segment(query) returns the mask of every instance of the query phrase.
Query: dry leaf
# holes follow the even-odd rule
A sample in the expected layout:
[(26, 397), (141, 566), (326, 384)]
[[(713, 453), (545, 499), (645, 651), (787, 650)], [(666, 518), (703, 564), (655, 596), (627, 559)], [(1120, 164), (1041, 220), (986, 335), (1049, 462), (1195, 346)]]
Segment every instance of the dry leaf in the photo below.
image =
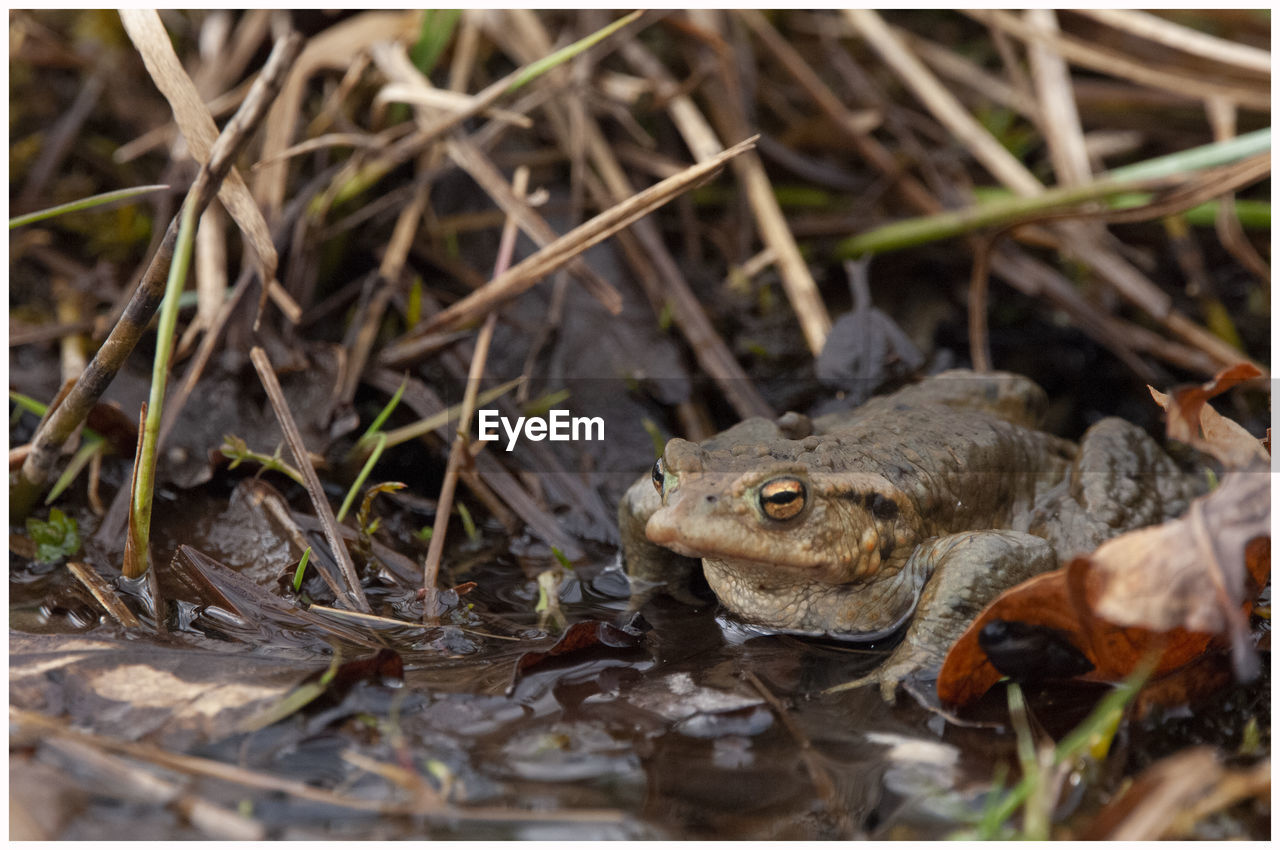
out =
[(1243, 364), (1224, 370), (1204, 385), (1176, 390), (1167, 397), (1150, 388), (1153, 396), (1169, 413), (1169, 435), (1217, 457), (1231, 470), (1251, 467), (1253, 471), (1228, 471), (1216, 491), (1194, 500), (1184, 517), (1122, 535), (1101, 545), (1091, 556), (1076, 558), (1063, 569), (1037, 577), (1005, 592), (988, 606), (954, 644), (940, 672), (937, 688), (942, 701), (961, 705), (977, 699), (1001, 677), (978, 637), (992, 623), (1016, 624), (1018, 628), (997, 626), (987, 634), (1034, 634), (1037, 627), (1050, 631), (1095, 667), (1079, 678), (1111, 682), (1126, 677), (1151, 654), (1159, 654), (1155, 674), (1159, 676), (1196, 660), (1220, 638), (1229, 638), (1235, 677), (1247, 681), (1257, 674), (1258, 661), (1245, 619), (1255, 597), (1269, 580), (1270, 474), (1256, 466), (1269, 457), (1257, 439), (1207, 405), (1207, 399), (1259, 374), (1253, 366)]
[[(194, 158), (202, 164), (208, 162), (212, 147), (218, 135), (218, 129), (192, 81), (181, 65), (158, 15), (154, 10), (124, 9), (119, 12), (123, 25), (141, 55), (153, 80), (170, 104), (176, 121)], [(267, 224), (241, 176), (233, 166), (221, 185), (218, 196), (253, 248), (261, 264), (260, 277), (265, 288), (275, 281), (278, 258)]]
[(1143, 771), (1132, 784), (1100, 811), (1080, 837), (1086, 840), (1151, 840), (1163, 838), (1174, 839), (1194, 837), (1194, 826), (1208, 816), (1252, 799), (1265, 806), (1270, 799), (1271, 787), (1270, 759), (1264, 759), (1248, 767), (1238, 768), (1224, 767), (1218, 755), (1207, 747), (1196, 747), (1163, 758)]
[(1269, 464), (1269, 455), (1258, 440), (1237, 423), (1219, 414), (1207, 403), (1209, 399), (1244, 381), (1259, 377), (1262, 373), (1250, 364), (1242, 363), (1221, 371), (1210, 381), (1201, 385), (1176, 388), (1166, 395), (1148, 386), (1149, 390), (1157, 403), (1165, 409), (1168, 417), (1167, 432), (1169, 437), (1188, 444), (1216, 458), (1228, 469), (1247, 469), (1260, 466), (1265, 469)]
[(1159, 761), (1147, 768), (1126, 790), (1103, 809), (1092, 824), (1086, 837), (1093, 839), (1128, 840), (1133, 841), (1159, 839), (1176, 816), (1190, 804), (1202, 798), (1222, 777), (1223, 769), (1212, 748), (1202, 746), (1180, 752)]
[(1037, 577), (1005, 592), (987, 607), (953, 645), (940, 672), (936, 689), (943, 702), (960, 706), (976, 700), (1002, 677), (978, 641), (986, 625), (999, 621), (1051, 629), (1089, 660), (1094, 670), (1078, 678), (1095, 681), (1117, 681), (1126, 677), (1152, 653), (1158, 653), (1157, 677), (1181, 667), (1201, 656), (1220, 637), (1230, 637), (1237, 677), (1249, 679), (1257, 662), (1244, 620), (1252, 600), (1269, 576), (1269, 494), (1257, 490), (1269, 485), (1269, 475), (1235, 473), (1214, 493), (1197, 500), (1186, 516), (1157, 527), (1138, 530), (1109, 541), (1091, 556), (1076, 558), (1066, 567)]
[(1091, 602), (1095, 614), (1119, 625), (1135, 625), (1161, 631), (1179, 627), (1218, 635), (1227, 631), (1246, 595), (1245, 547), (1251, 540), (1269, 535), (1270, 503), (1270, 475), (1265, 473), (1228, 473), (1215, 491), (1194, 501), (1184, 517), (1124, 535), (1102, 544), (1089, 558)]

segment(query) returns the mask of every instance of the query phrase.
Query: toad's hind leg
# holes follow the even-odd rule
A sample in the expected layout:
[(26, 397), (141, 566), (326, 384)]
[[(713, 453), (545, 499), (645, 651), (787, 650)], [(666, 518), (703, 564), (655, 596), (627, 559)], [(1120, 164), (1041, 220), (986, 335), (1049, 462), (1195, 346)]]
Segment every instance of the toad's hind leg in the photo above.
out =
[(1042, 512), (1030, 530), (1044, 535), (1064, 559), (1091, 552), (1103, 542), (1121, 533), (1160, 522), (1181, 515), (1197, 493), (1198, 483), (1194, 477), (1184, 474), (1145, 431), (1121, 418), (1106, 418), (1091, 426), (1081, 439), (1079, 452), (1070, 473), (1069, 493)]
[(886, 700), (892, 701), (898, 684), (908, 678), (935, 678), (950, 647), (989, 602), (1009, 587), (1057, 567), (1057, 558), (1052, 546), (1044, 539), (1026, 533), (1004, 530), (988, 530), (957, 533), (938, 538), (914, 552), (911, 560), (922, 559), (932, 574), (925, 584), (916, 611), (903, 639), (879, 668), (858, 683), (877, 681)]

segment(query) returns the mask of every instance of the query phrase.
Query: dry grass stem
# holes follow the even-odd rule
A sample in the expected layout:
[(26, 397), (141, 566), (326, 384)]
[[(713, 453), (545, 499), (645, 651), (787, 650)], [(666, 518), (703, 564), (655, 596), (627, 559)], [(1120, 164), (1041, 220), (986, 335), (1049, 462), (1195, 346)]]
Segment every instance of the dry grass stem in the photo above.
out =
[[(504, 213), (515, 220), (521, 229), (541, 248), (553, 243), (559, 237), (546, 221), (509, 187), (494, 164), (477, 148), (464, 139), (453, 137), (445, 142), (447, 154), (482, 187)], [(579, 279), (587, 290), (610, 312), (616, 315), (622, 310), (622, 299), (618, 290), (593, 271), (585, 261), (576, 258), (568, 263), (567, 269)]]
[(116, 592), (90, 564), (77, 561), (67, 561), (67, 568), (118, 623), (127, 628), (139, 628), (140, 623), (136, 616), (125, 606)]
[[(486, 453), (481, 452), (474, 459), (476, 471), (459, 470), (462, 482), (481, 484), (472, 491), (501, 517), (506, 518), (512, 511), (535, 534), (571, 559), (581, 557), (582, 547), (560, 527), (558, 521), (533, 499), (520, 481)], [(447, 408), (430, 388), (417, 379), (410, 377), (401, 402), (423, 419), (441, 415)], [(386, 369), (373, 369), (366, 375), (365, 382), (387, 395), (395, 392), (403, 379), (402, 374)], [(449, 443), (456, 429), (449, 429), (446, 418), (435, 432), (445, 443)], [(500, 492), (509, 512), (493, 496), (494, 491)], [(396, 432), (388, 432), (389, 439)], [(483, 485), (478, 479), (483, 476)]]
[(255, 191), (268, 217), (276, 215), (284, 206), (287, 169), (280, 156), (291, 144), (308, 81), (317, 71), (328, 68), (346, 69), (354, 55), (363, 52), (376, 41), (393, 40), (414, 30), (420, 13), (367, 11), (331, 27), (311, 38), (293, 65), (278, 99), (267, 118), (261, 160), (267, 164), (255, 176)]
[(90, 776), (101, 785), (104, 796), (134, 802), (141, 800), (171, 808), (208, 838), (226, 841), (262, 841), (268, 836), (265, 826), (259, 821), (244, 817), (234, 811), (189, 793), (184, 783), (171, 781), (121, 757), (112, 755), (88, 742), (55, 737), (46, 744), (83, 774)]
[(947, 128), (993, 176), (1012, 191), (1020, 195), (1033, 196), (1044, 190), (1040, 182), (989, 133), (906, 47), (876, 12), (869, 10), (844, 10), (845, 18), (866, 40), (943, 126)]
[(271, 404), (299, 471), (303, 474), (317, 516), (321, 522), (334, 559), (338, 564), (347, 587), (340, 586), (325, 570), (319, 570), (339, 598), (344, 598), (356, 610), (369, 612), (370, 608), (346, 545), (337, 529), (337, 523), (322, 486), (267, 355), (262, 348), (255, 346), (251, 349), (250, 356)]
[[(755, 218), (762, 242), (776, 253), (779, 276), (811, 352), (816, 356), (821, 350), (831, 326), (831, 321), (812, 276), (800, 252), (760, 158), (752, 151), (734, 161), (733, 167), (738, 180), (742, 183)], [(722, 151), (722, 144), (715, 131), (689, 96), (681, 92), (668, 71), (636, 40), (623, 47), (624, 56), (643, 74), (656, 84), (656, 94), (664, 101), (671, 118), (697, 160), (704, 161)], [(712, 97), (712, 105), (727, 133), (746, 135), (748, 125), (730, 104), (740, 102), (736, 97)]]
[(157, 446), (163, 448), (166, 438), (180, 415), (213, 354), (224, 327), (247, 291), (253, 274), (247, 266), (220, 306), (218, 313), (208, 327), (194, 356), (189, 364), (182, 383), (167, 401)]
[(242, 786), (285, 795), (310, 802), (358, 811), (374, 812), (390, 816), (418, 816), (447, 821), (616, 823), (622, 819), (622, 812), (604, 809), (575, 809), (561, 812), (529, 809), (449, 805), (439, 809), (423, 804), (422, 798), (406, 802), (350, 796), (319, 788), (311, 784), (251, 770), (211, 759), (175, 753), (150, 744), (133, 742), (70, 729), (62, 721), (10, 706), (10, 719), (19, 731), (45, 738), (58, 738), (76, 741), (104, 751), (118, 753), (192, 776), (209, 778)]
[[(423, 567), (423, 585), (425, 592), (423, 612), (424, 623), (436, 622), (437, 581), (459, 470), (465, 465), (470, 465), (470, 424), (497, 320), (497, 311), (487, 314), (476, 341), (465, 387), (458, 430), (452, 443), (437, 505), (437, 510), (433, 532)], [(503, 230), (494, 271), (496, 278), (508, 266), (514, 251), (518, 227), (515, 216), (509, 216)], [(527, 189), (529, 172), (523, 166), (515, 172), (511, 193), (515, 200), (522, 201)]]
[(1203, 99), (1215, 96), (1223, 97), (1245, 108), (1267, 112), (1270, 108), (1269, 86), (1249, 88), (1205, 81), (1202, 77), (1193, 76), (1125, 58), (1118, 53), (1089, 46), (1078, 39), (1062, 34), (1052, 37), (1041, 34), (1010, 13), (994, 10), (964, 12), (984, 23), (997, 27), (1024, 41), (1047, 39), (1052, 41), (1057, 51), (1068, 61), (1077, 65), (1164, 91), (1183, 98)]
[[(864, 36), (942, 123), (969, 148), (977, 160), (1016, 193), (1031, 196), (1044, 191), (1039, 181), (992, 138), (918, 60), (912, 56), (876, 14), (866, 10), (849, 10), (844, 13), (853, 26)], [(1242, 355), (1238, 350), (1173, 311), (1171, 298), (1131, 264), (1102, 244), (1079, 222), (1064, 222), (1057, 227), (1064, 249), (1088, 264), (1096, 273), (1125, 298), (1165, 324), (1173, 333), (1225, 365), (1239, 361)], [(1031, 30), (1018, 21), (1019, 32)], [(1062, 44), (1060, 39), (1049, 39), (1056, 44)]]
[[(1267, 262), (1250, 243), (1234, 210), (1234, 193), (1226, 192), (1219, 197), (1219, 205), (1215, 223), (1216, 232), (1223, 245), (1241, 265), (1248, 269), (1261, 281), (1269, 285), (1271, 280), (1271, 269)], [(1216, 142), (1236, 137), (1236, 110), (1232, 104), (1220, 98), (1211, 98), (1206, 103), (1206, 111)]]
[(915, 34), (903, 31), (899, 33), (906, 45), (940, 76), (963, 86), (975, 95), (1012, 110), (1038, 125), (1042, 118), (1035, 97), (1022, 91), (999, 76), (987, 71), (950, 48)]
[[(1059, 186), (1079, 185), (1090, 181), (1092, 174), (1083, 136), (1083, 130), (1073, 94), (1069, 69), (1059, 53), (1054, 52), (1046, 42), (1038, 41), (1028, 45), (1033, 84), (1041, 112), (1041, 126)], [(1053, 34), (1059, 32), (1056, 14), (1052, 9), (1028, 9), (1024, 14), (1029, 25), (1044, 33)]]
[[(374, 100), (375, 106), (396, 102), (430, 108), (425, 112), (464, 112), (474, 109), (473, 97), (457, 91), (436, 88), (411, 62), (402, 44), (379, 42), (371, 46), (370, 53), (373, 63), (391, 80), (380, 89)], [(534, 124), (528, 116), (497, 108), (483, 109), (480, 114), (506, 124), (523, 128), (531, 128)], [(421, 120), (426, 120), (428, 114), (423, 114)]]
[[(850, 110), (819, 76), (793, 46), (779, 34), (759, 10), (749, 9), (735, 12), (786, 70), (804, 89), (811, 99), (845, 135), (856, 137), (865, 135), (878, 127), (883, 119), (878, 110)], [(942, 51), (950, 55), (955, 55), (950, 51)]]
[[(670, 315), (687, 340), (700, 366), (713, 380), (738, 414), (743, 417), (757, 415), (771, 417), (773, 413), (713, 326), (655, 225), (642, 217), (629, 230), (619, 233), (619, 245), (655, 311), (661, 314), (670, 304)], [(593, 118), (587, 114), (581, 127), (588, 159), (592, 167), (583, 173), (583, 182), (588, 193), (597, 206), (616, 204), (636, 193), (615, 155), (614, 148)], [(512, 48), (523, 61), (531, 61), (551, 51), (551, 41), (537, 16), (523, 10), (509, 13), (520, 25), (512, 28), (525, 34), (524, 44), (514, 42)], [(548, 104), (547, 112), (551, 128), (563, 150), (574, 146), (568, 122), (554, 104)], [(500, 40), (506, 30), (493, 33)], [(629, 42), (620, 46), (624, 53), (629, 47)]]
[[(123, 366), (161, 303), (178, 233), (178, 219), (176, 215), (170, 222), (137, 286), (116, 323), (90, 363), (60, 404), (51, 405), (48, 417), (39, 427), (17, 483), (11, 490), (11, 515), (24, 516), (48, 479), (62, 447)], [(187, 195), (186, 203), (194, 205), (197, 214), (205, 209), (278, 90), (284, 68), (296, 54), (301, 42), (295, 35), (277, 43), (253, 89), (259, 92), (250, 105), (249, 98), (216, 141)]]
[(661, 182), (619, 203), (576, 228), (493, 279), (483, 287), (420, 325), (417, 334), (461, 327), (531, 287), (593, 245), (605, 239), (709, 177), (727, 162), (754, 147), (753, 138), (739, 143), (711, 160), (691, 166), (680, 175)]
[(197, 299), (197, 310), (195, 319), (189, 323), (174, 351), (175, 362), (185, 357), (198, 335), (212, 327), (227, 297), (226, 233), (225, 220), (219, 207), (214, 203), (202, 214), (196, 236), (194, 259)]
[(1271, 71), (1270, 52), (1253, 46), (1225, 40), (1197, 30), (1177, 24), (1147, 12), (1116, 9), (1076, 9), (1073, 13), (1089, 17), (1122, 31), (1201, 57), (1269, 76)]
[[(191, 79), (183, 69), (157, 13), (149, 10), (125, 9), (120, 12), (122, 23), (142, 57), (153, 80), (171, 105), (177, 122), (192, 154), (202, 164), (209, 161), (214, 144), (219, 135), (217, 127)], [(229, 213), (239, 226), (262, 264), (261, 273), (264, 289), (274, 280), (278, 258), (267, 224), (239, 173), (232, 167), (219, 188), (218, 194)]]

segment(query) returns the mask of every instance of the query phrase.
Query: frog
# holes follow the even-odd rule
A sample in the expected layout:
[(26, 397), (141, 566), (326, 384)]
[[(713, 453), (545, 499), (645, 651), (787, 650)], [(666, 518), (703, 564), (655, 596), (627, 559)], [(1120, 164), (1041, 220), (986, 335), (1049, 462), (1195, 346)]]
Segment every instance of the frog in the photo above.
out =
[(740, 622), (763, 631), (855, 642), (881, 642), (901, 634), (901, 640), (867, 682), (878, 681), (887, 699), (905, 677), (935, 675), (950, 645), (989, 602), (1009, 587), (1053, 569), (1118, 534), (1179, 516), (1197, 493), (1194, 483), (1142, 428), (1113, 416), (1094, 422), (1076, 442), (1040, 430), (1048, 396), (1033, 380), (1013, 373), (953, 369), (870, 400), (859, 407), (812, 418), (791, 411), (774, 420), (752, 417), (700, 443), (673, 437), (650, 471), (627, 490), (618, 507), (623, 556), (631, 586), (631, 607), (638, 609), (660, 591), (696, 605), (688, 581), (699, 567), (720, 604)]

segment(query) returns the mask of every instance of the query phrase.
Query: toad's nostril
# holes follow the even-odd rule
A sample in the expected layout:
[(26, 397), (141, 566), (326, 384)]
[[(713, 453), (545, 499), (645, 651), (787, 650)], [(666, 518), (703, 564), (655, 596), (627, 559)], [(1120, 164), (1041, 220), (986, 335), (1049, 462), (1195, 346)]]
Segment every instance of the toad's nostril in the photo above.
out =
[(715, 503), (717, 500), (717, 496), (713, 495), (707, 495), (704, 500), (708, 503)]

